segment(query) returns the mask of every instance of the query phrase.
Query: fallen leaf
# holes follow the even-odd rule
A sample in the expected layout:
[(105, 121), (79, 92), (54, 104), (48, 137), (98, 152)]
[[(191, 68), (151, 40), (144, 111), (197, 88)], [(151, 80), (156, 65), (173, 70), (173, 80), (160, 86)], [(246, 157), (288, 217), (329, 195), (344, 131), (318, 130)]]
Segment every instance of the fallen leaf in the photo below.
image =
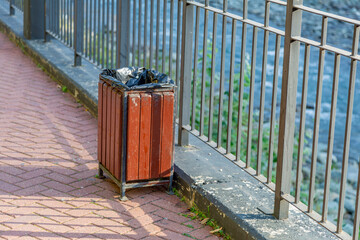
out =
[(204, 225), (205, 224), (209, 221), (209, 218), (206, 218), (202, 220), (201, 223), (202, 224)]
[(211, 234), (216, 233), (222, 230), (222, 227), (219, 228), (211, 231), (210, 232)]

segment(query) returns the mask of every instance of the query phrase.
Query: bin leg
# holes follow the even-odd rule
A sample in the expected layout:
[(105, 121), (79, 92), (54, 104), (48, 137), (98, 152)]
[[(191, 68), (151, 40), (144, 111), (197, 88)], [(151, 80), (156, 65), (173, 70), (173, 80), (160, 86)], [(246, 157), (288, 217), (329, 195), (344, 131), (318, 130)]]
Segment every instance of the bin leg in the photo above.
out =
[(120, 195), (119, 199), (122, 201), (125, 201), (130, 200), (126, 197), (125, 193), (125, 189), (124, 185), (118, 187), (120, 187)]
[(102, 168), (101, 169), (100, 164), (99, 162), (98, 173), (98, 178), (100, 179), (104, 179), (105, 178)]
[(173, 174), (170, 175), (170, 176), (168, 188), (167, 193), (170, 195), (174, 195), (173, 188)]

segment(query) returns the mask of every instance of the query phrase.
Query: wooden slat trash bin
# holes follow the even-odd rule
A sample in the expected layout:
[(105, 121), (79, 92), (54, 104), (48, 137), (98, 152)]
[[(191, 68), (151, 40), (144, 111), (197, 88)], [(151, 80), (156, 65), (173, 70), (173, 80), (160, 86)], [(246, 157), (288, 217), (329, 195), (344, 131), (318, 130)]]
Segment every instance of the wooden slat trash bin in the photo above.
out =
[[(111, 70), (107, 69), (100, 74), (98, 86), (98, 147), (99, 177), (103, 177), (104, 172), (109, 177), (120, 187), (120, 199), (126, 201), (125, 190), (129, 188), (133, 188), (162, 185), (167, 185), (171, 193), (173, 170), (174, 130), (175, 87), (172, 81), (167, 84), (159, 84), (157, 79), (153, 80), (156, 83), (148, 83), (130, 88), (122, 81), (117, 79), (117, 70)], [(141, 68), (137, 73), (141, 73), (143, 69)], [(127, 68), (131, 70), (139, 68)]]

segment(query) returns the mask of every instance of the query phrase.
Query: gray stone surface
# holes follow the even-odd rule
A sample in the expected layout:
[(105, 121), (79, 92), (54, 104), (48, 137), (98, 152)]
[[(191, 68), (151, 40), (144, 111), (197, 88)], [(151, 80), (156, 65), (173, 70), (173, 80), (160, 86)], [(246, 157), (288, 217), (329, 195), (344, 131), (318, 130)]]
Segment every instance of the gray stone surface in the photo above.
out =
[[(271, 215), (274, 199), (274, 193), (263, 184), (242, 169), (238, 167), (199, 139), (191, 136), (190, 141), (193, 146), (187, 147), (175, 147), (175, 161), (176, 183), (181, 194), (186, 195), (190, 203), (195, 203), (202, 211), (207, 212), (223, 226), (225, 231), (235, 239), (337, 239), (337, 236), (327, 230), (296, 208), (291, 206), (290, 211), (290, 218), (286, 220), (277, 220)], [(82, 67), (73, 67), (73, 51), (63, 45), (58, 41), (54, 39), (47, 43), (40, 41), (23, 39), (21, 14), (10, 17), (4, 6), (0, 5), (0, 30), (4, 32), (38, 63), (59, 83), (66, 86), (74, 96), (81, 100), (90, 111), (96, 116), (97, 102), (97, 82), (100, 69), (85, 61)]]
[[(205, 212), (209, 211), (216, 220), (220, 222), (226, 222), (225, 231), (230, 227), (233, 239), (337, 239), (339, 238), (330, 232), (296, 208), (292, 206), (290, 208), (290, 217), (286, 220), (278, 220), (268, 213), (272, 213), (274, 198), (274, 193), (268, 187), (240, 168), (225, 158), (219, 153), (197, 138), (191, 135), (190, 141), (192, 146), (183, 148), (181, 147), (176, 147), (175, 157), (176, 167), (175, 165), (176, 178), (180, 192), (190, 198), (190, 202), (194, 202), (201, 210)], [(231, 218), (232, 222), (228, 219)]]

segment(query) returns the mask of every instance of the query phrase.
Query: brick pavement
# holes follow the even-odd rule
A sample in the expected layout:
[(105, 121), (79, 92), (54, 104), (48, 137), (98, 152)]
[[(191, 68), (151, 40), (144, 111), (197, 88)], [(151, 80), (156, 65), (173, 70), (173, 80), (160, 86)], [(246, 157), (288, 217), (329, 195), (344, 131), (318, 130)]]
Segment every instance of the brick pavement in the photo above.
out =
[(195, 239), (219, 239), (209, 233), (210, 228), (179, 214), (188, 212), (186, 205), (175, 196), (168, 196), (162, 188), (152, 188), (131, 190), (126, 193), (130, 200), (122, 203), (118, 199), (118, 188), (108, 180), (100, 180), (94, 177), (97, 172), (96, 150), (97, 146), (97, 122), (71, 95), (62, 92), (57, 85), (0, 32), (0, 239), (160, 239), (191, 239), (183, 234), (191, 235)]

